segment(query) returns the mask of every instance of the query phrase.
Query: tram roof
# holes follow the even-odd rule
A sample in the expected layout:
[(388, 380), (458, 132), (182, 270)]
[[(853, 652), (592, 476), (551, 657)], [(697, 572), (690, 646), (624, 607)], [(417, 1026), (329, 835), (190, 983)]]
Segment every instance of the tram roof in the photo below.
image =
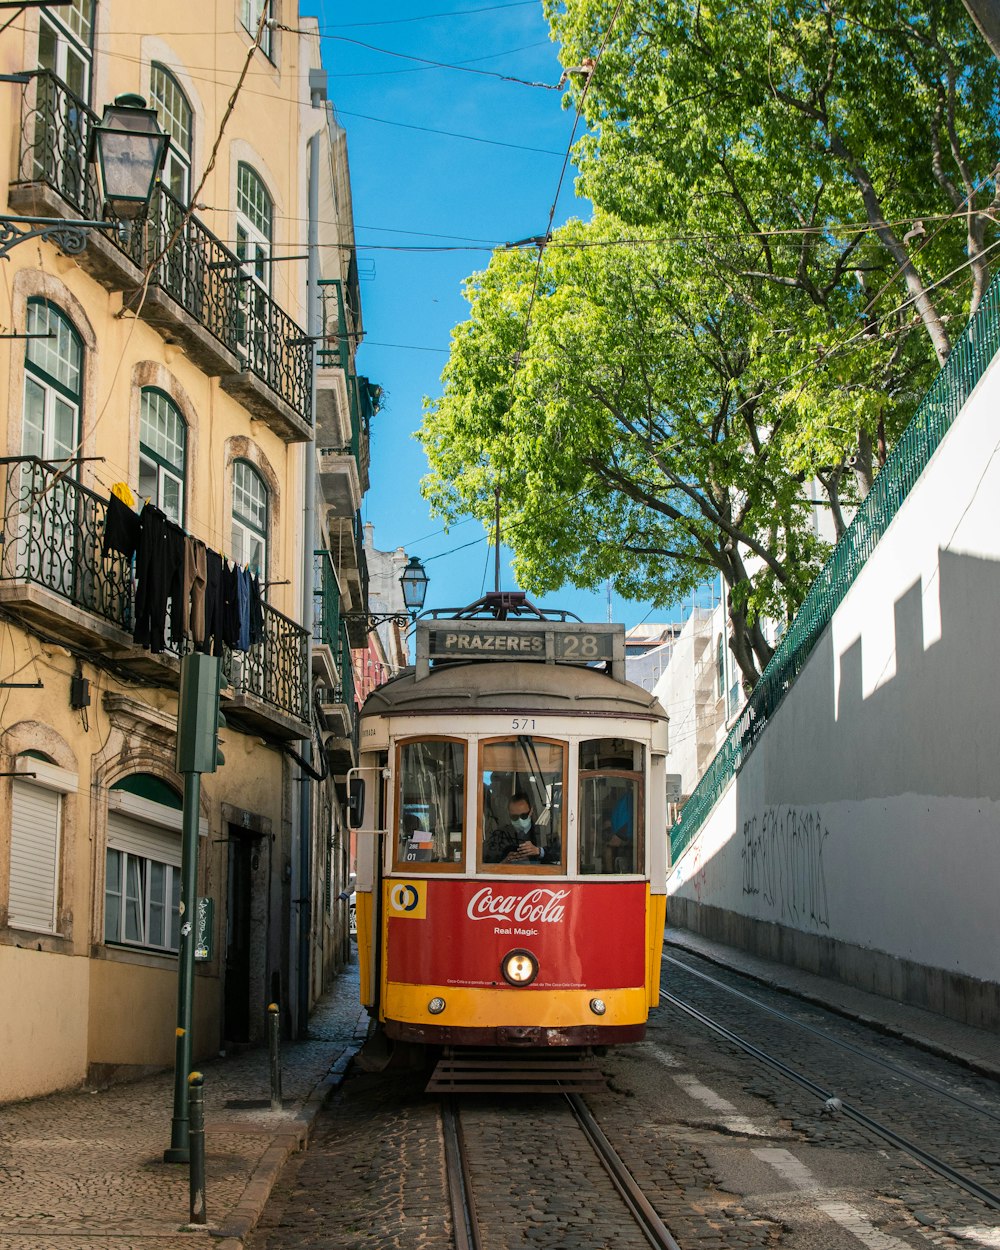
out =
[(418, 680), (416, 672), (410, 668), (373, 691), (364, 704), (362, 715), (470, 713), (504, 710), (615, 714), (626, 718), (667, 719), (663, 707), (650, 692), (630, 682), (620, 681), (597, 668), (508, 660), (502, 663), (458, 662), (433, 667), (427, 676)]

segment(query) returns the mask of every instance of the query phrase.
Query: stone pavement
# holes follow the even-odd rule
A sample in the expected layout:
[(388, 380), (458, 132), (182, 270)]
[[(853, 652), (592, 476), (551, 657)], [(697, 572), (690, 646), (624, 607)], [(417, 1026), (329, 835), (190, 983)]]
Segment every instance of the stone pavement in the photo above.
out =
[(188, 1166), (162, 1163), (163, 1150), (170, 1145), (173, 1089), (172, 1072), (101, 1090), (85, 1089), (0, 1107), (0, 1250), (219, 1250), (236, 1250), (255, 1224), (288, 1155), (306, 1144), (315, 1115), (367, 1035), (367, 1015), (358, 1003), (358, 968), (352, 961), (312, 1012), (309, 1039), (281, 1045), (283, 1110), (271, 1112), (267, 1048), (212, 1060), (204, 1065), (206, 1143), (205, 1228), (189, 1229)]
[[(665, 931), (665, 954), (680, 953), (684, 950), (774, 988), (794, 995), (946, 1058), (952, 1059), (983, 1075), (1000, 1079), (1000, 1038), (996, 1033), (957, 1022), (936, 1013), (910, 1006), (804, 971), (782, 965), (708, 939), (689, 931), (668, 926)], [(670, 964), (664, 968), (663, 986), (669, 987)]]

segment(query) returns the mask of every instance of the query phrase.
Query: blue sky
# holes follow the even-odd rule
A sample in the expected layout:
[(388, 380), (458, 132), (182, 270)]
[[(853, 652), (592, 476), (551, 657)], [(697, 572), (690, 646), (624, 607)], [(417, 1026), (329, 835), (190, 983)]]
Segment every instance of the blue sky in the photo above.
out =
[[(424, 560), (430, 580), (427, 607), (462, 606), (493, 587), (493, 557), (479, 523), (466, 520), (444, 533), (419, 493), (419, 479), (428, 471), (425, 456), (412, 434), (420, 426), (423, 396), (438, 396), (451, 328), (468, 315), (461, 289), (466, 276), (487, 265), (492, 247), (545, 232), (573, 122), (573, 113), (562, 108), (562, 92), (505, 80), (502, 76), (555, 86), (562, 71), (538, 0), (386, 0), (375, 7), (369, 0), (301, 0), (301, 11), (319, 16), (331, 99), (348, 136), (366, 339), (358, 353), (358, 369), (385, 388), (386, 401), (373, 426), (371, 488), (363, 507), (363, 520), (374, 522), (376, 545), (386, 550), (399, 546)], [(569, 587), (537, 600), (545, 606), (568, 608), (587, 620), (607, 619), (607, 592), (581, 592)], [(589, 212), (586, 202), (574, 199), (574, 171), (570, 166), (558, 201), (555, 224)], [(613, 596), (614, 619), (633, 626), (647, 616), (648, 607)], [(464, 66), (459, 70), (428, 66), (406, 56)], [(502, 588), (516, 589), (505, 560)], [(649, 619), (671, 619), (679, 614), (658, 608)]]

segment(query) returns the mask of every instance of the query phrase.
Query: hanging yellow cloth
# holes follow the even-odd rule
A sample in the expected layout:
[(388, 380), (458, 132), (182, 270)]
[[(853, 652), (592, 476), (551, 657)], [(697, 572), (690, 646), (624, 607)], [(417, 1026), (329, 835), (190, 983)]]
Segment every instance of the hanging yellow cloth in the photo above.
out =
[(111, 493), (118, 498), (129, 507), (134, 509), (136, 505), (135, 499), (127, 483), (123, 482), (115, 482), (111, 488)]

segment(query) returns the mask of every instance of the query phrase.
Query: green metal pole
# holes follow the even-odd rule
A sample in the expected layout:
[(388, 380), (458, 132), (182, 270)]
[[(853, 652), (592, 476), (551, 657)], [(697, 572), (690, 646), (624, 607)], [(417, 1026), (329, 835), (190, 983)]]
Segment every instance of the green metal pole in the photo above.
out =
[(178, 989), (173, 1112), (170, 1147), (164, 1151), (164, 1162), (189, 1163), (189, 1094), (188, 1077), (191, 1070), (195, 932), (194, 927), (197, 879), (198, 829), (199, 822), (201, 773), (185, 771), (183, 808), (179, 946), (178, 959)]

